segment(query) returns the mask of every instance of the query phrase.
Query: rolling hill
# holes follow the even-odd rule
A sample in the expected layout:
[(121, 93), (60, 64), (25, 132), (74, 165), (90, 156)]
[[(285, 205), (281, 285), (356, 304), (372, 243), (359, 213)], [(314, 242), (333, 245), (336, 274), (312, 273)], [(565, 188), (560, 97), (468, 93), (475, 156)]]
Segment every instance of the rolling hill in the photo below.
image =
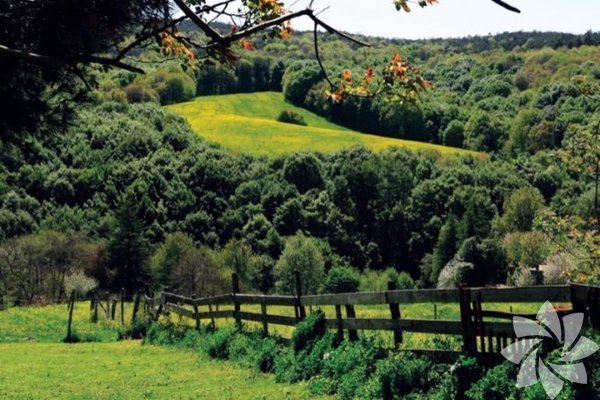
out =
[[(197, 97), (192, 101), (168, 106), (165, 108), (180, 114), (186, 118), (195, 132), (208, 140), (216, 142), (233, 152), (272, 157), (291, 152), (304, 151), (334, 152), (341, 149), (356, 146), (362, 146), (377, 151), (392, 147), (408, 148), (413, 150), (434, 151), (443, 154), (466, 154), (481, 155), (476, 152), (426, 143), (384, 137), (356, 132), (332, 123), (308, 111), (285, 102), (282, 94), (274, 92), (255, 93)], [(278, 122), (277, 118), (282, 110), (292, 110), (303, 116), (307, 126), (303, 126)]]

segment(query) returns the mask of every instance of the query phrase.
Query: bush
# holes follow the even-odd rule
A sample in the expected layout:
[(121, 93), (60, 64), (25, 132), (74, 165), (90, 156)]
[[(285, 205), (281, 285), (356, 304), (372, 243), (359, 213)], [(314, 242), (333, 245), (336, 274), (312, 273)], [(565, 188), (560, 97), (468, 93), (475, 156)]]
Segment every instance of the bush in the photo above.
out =
[(280, 122), (289, 123), (299, 125), (306, 126), (307, 124), (304, 120), (303, 116), (298, 113), (294, 111), (287, 110), (283, 110), (279, 115), (277, 119)]
[(430, 385), (428, 377), (428, 372), (432, 366), (431, 361), (423, 358), (417, 358), (411, 355), (401, 356), (396, 356), (383, 360), (378, 363), (375, 378), (379, 384), (381, 398), (386, 399), (394, 399), (417, 390), (426, 390)]
[(344, 342), (337, 348), (325, 354), (321, 374), (321, 382), (314, 384), (314, 389), (322, 389), (326, 388), (329, 394), (337, 393), (341, 399), (353, 399), (360, 388), (365, 385), (367, 381), (376, 370), (377, 362), (385, 357), (386, 353), (380, 343), (367, 337), (363, 337), (357, 342)]
[(136, 82), (131, 84), (124, 88), (128, 103), (156, 102), (160, 101), (157, 93), (151, 88), (145, 84)]
[(358, 273), (352, 268), (341, 266), (337, 266), (330, 269), (326, 276), (324, 287), (324, 291), (328, 293), (349, 293), (358, 291), (360, 280)]
[(228, 327), (219, 329), (212, 333), (207, 335), (203, 344), (203, 349), (211, 358), (222, 359), (228, 359), (230, 355), (230, 349), (229, 347), (234, 338), (236, 331), (233, 327)]
[(414, 289), (416, 286), (415, 282), (412, 278), (409, 273), (403, 271), (398, 274), (396, 284), (397, 289)]
[(293, 350), (297, 353), (303, 350), (309, 349), (312, 345), (314, 343), (325, 335), (326, 332), (325, 315), (320, 309), (311, 314), (297, 325), (291, 339)]
[(265, 338), (255, 343), (254, 344), (255, 351), (254, 364), (255, 368), (259, 371), (265, 373), (272, 372), (274, 368), (276, 358), (279, 352), (279, 348), (277, 343), (274, 339), (270, 338)]
[(447, 263), (442, 270), (439, 275), (437, 284), (437, 288), (456, 288), (461, 283), (466, 281), (467, 275), (469, 271), (473, 269), (473, 264), (466, 262), (459, 257), (455, 257)]
[(178, 327), (169, 322), (164, 324), (156, 322), (150, 326), (144, 339), (144, 343), (148, 343), (158, 345), (174, 345), (179, 343), (184, 337), (186, 333), (186, 329), (182, 327)]
[(131, 339), (142, 339), (146, 336), (151, 325), (152, 324), (150, 320), (143, 318), (136, 320), (129, 326), (119, 331), (118, 336), (118, 340)]
[(75, 291), (78, 295), (84, 296), (94, 289), (98, 286), (98, 282), (94, 279), (87, 276), (82, 270), (77, 270), (68, 275), (64, 279), (64, 286), (65, 292), (69, 294)]

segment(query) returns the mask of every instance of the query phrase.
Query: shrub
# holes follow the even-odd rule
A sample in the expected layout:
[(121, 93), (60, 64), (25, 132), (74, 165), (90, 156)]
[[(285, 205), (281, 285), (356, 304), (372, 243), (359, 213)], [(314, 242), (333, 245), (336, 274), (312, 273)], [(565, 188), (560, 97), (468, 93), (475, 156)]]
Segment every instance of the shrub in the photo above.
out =
[(265, 338), (253, 344), (256, 352), (254, 359), (254, 365), (257, 370), (264, 373), (272, 372), (274, 368), (276, 358), (279, 352), (279, 348), (277, 343), (274, 339), (270, 338)]
[(185, 328), (175, 326), (174, 324), (169, 322), (165, 323), (161, 323), (155, 322), (150, 326), (144, 339), (144, 343), (148, 343), (158, 345), (174, 345), (179, 343), (184, 337), (186, 332)]
[(132, 324), (118, 332), (118, 340), (129, 339), (141, 339), (145, 337), (151, 325), (151, 321), (144, 318), (135, 320)]
[(277, 356), (275, 359), (273, 371), (274, 371), (277, 382), (286, 382), (291, 383), (296, 382), (300, 380), (299, 376), (299, 372), (300, 368), (297, 361), (296, 356), (293, 350), (289, 348), (284, 348)]
[(124, 91), (127, 97), (127, 101), (130, 103), (155, 102), (158, 102), (159, 98), (158, 94), (151, 88), (145, 84), (136, 82), (131, 84), (124, 88)]
[(417, 390), (426, 390), (430, 385), (428, 377), (428, 372), (432, 366), (431, 361), (423, 358), (417, 358), (411, 355), (397, 355), (378, 362), (375, 378), (379, 385), (380, 397), (384, 399), (394, 399)]
[(342, 266), (337, 266), (330, 269), (326, 276), (324, 287), (324, 291), (328, 293), (346, 293), (355, 292), (358, 290), (360, 283), (359, 275), (354, 269)]
[(293, 124), (305, 126), (307, 125), (302, 115), (294, 111), (287, 110), (283, 110), (279, 115), (277, 119), (280, 122), (288, 123)]
[[(343, 399), (354, 399), (357, 392), (367, 381), (376, 369), (377, 362), (385, 357), (386, 353), (380, 343), (367, 337), (362, 337), (358, 342), (344, 342), (337, 348), (331, 351), (325, 355), (322, 368), (321, 375), (324, 382), (319, 382), (322, 386), (328, 388), (328, 393), (336, 393)], [(318, 388), (317, 384), (314, 388)]]
[(410, 274), (404, 271), (403, 271), (399, 273), (397, 277), (397, 281), (396, 285), (397, 289), (413, 289), (417, 286), (416, 285)]
[(70, 294), (73, 291), (82, 296), (86, 295), (98, 286), (98, 282), (94, 279), (87, 276), (82, 270), (77, 270), (68, 275), (64, 279), (64, 284), (65, 292)]
[(203, 346), (204, 351), (212, 358), (221, 359), (228, 359), (230, 354), (230, 349), (229, 347), (234, 337), (236, 330), (231, 327), (219, 329), (212, 333), (207, 335), (204, 341)]
[(323, 337), (326, 333), (325, 314), (319, 309), (311, 314), (297, 325), (291, 339), (293, 349), (296, 353), (309, 348), (319, 339)]
[(466, 393), (467, 398), (474, 400), (502, 400), (508, 398), (518, 398), (517, 393), (517, 389), (515, 385), (516, 379), (516, 367), (511, 363), (507, 361), (502, 364), (491, 369), (486, 372), (483, 378), (474, 383)]
[(454, 288), (458, 286), (461, 282), (465, 282), (468, 272), (473, 269), (473, 264), (466, 262), (459, 257), (455, 257), (445, 265), (440, 273), (437, 284), (437, 288)]

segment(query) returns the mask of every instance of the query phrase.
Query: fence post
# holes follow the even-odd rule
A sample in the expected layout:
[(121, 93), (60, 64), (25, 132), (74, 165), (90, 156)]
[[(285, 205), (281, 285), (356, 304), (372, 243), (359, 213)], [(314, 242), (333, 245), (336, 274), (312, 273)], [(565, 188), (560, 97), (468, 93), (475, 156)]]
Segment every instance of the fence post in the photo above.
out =
[(463, 351), (470, 353), (476, 353), (477, 349), (476, 339), (474, 333), (473, 324), (470, 306), (470, 289), (464, 284), (460, 284), (458, 290), (462, 332), (463, 340)]
[(162, 312), (166, 299), (164, 292), (160, 294), (162, 295), (161, 296), (159, 305), (154, 316), (154, 321), (158, 321), (159, 317)]
[(117, 305), (118, 301), (116, 298), (113, 298), (112, 301), (111, 315), (111, 319), (114, 321), (115, 320), (116, 310)]
[(302, 320), (306, 318), (306, 314), (305, 307), (301, 305), (302, 289), (302, 284), (300, 271), (296, 270), (294, 272), (295, 281), (296, 297), (296, 309), (297, 307), (296, 318)]
[(135, 296), (133, 308), (132, 318), (132, 322), (133, 324), (136, 320), (138, 311), (139, 311), (140, 300), (141, 296), (138, 292)]
[[(386, 301), (388, 302), (392, 320), (400, 320), (401, 316), (399, 305), (395, 303), (390, 303), (388, 299), (387, 292), (386, 295)], [(403, 340), (402, 330), (394, 330), (394, 343), (396, 346), (401, 344)], [(388, 291), (392, 291), (396, 290), (396, 282), (389, 279), (388, 284)]]
[(237, 299), (237, 295), (240, 291), (239, 284), (239, 278), (236, 272), (232, 273), (232, 289), (233, 295), (234, 311), (234, 315), (236, 322), (236, 326), (239, 330), (241, 327), (240, 308), (240, 304)]
[(261, 310), (263, 321), (263, 334), (265, 337), (268, 336), (268, 328), (267, 311), (267, 307), (265, 298), (263, 296), (261, 304)]
[(335, 305), (336, 318), (338, 327), (337, 334), (337, 338), (339, 342), (343, 341), (344, 336), (343, 333), (343, 322), (341, 309), (341, 305)]
[(74, 289), (71, 293), (68, 305), (68, 321), (67, 334), (65, 340), (68, 344), (69, 343), (73, 342), (72, 331), (72, 321), (73, 313), (75, 298), (75, 291)]
[(196, 303), (196, 296), (194, 295), (192, 295), (193, 306), (194, 314), (195, 326), (196, 330), (199, 330), (200, 328), (200, 320), (198, 316), (198, 306)]
[(125, 323), (124, 306), (125, 291), (125, 288), (122, 288), (121, 291), (120, 297), (121, 319), (122, 325), (126, 324)]
[(99, 301), (94, 295), (93, 302), (94, 300), (94, 305), (92, 319), (92, 323), (97, 323), (98, 321), (98, 311)]
[[(349, 319), (350, 318), (354, 319), (356, 316), (354, 306), (350, 304), (346, 305), (345, 304), (346, 314)], [(357, 341), (358, 339), (358, 335), (357, 330), (353, 329), (349, 329), (348, 332), (350, 341)]]

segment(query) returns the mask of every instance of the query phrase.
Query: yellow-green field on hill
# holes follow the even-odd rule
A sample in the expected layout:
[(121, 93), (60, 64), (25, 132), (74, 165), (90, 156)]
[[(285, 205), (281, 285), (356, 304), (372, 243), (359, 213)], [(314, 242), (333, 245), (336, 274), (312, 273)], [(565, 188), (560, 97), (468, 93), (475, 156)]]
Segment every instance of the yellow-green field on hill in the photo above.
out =
[[(168, 106), (167, 108), (185, 117), (195, 132), (207, 140), (215, 142), (236, 153), (246, 153), (254, 155), (276, 156), (287, 153), (302, 151), (334, 152), (341, 149), (360, 146), (379, 151), (392, 147), (406, 148), (423, 151), (436, 151), (443, 155), (450, 154), (481, 154), (466, 150), (419, 142), (384, 137), (356, 132), (332, 123), (308, 111), (285, 102), (282, 94), (274, 92), (256, 93), (198, 97), (192, 101)], [(308, 126), (303, 126), (278, 122), (277, 118), (283, 110), (295, 111), (303, 117)]]

